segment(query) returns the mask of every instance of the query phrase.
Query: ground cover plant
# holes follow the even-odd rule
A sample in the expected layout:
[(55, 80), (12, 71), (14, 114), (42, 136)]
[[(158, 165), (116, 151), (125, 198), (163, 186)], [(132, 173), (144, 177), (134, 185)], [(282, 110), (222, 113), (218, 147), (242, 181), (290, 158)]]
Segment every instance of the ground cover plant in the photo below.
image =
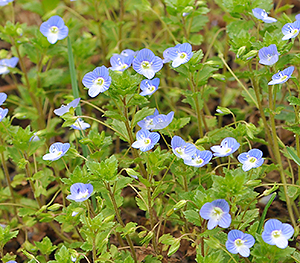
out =
[(204, 1), (178, 0), (102, 0), (51, 1), (1, 0), (0, 5), (0, 84), (0, 154), (2, 168), (0, 174), (0, 257), (3, 262), (112, 262), (116, 263), (155, 262), (300, 262), (299, 244), (300, 146), (299, 110), (300, 106), (299, 83), (300, 57), (299, 53), (300, 7), (299, 2), (263, 0), (226, 0)]

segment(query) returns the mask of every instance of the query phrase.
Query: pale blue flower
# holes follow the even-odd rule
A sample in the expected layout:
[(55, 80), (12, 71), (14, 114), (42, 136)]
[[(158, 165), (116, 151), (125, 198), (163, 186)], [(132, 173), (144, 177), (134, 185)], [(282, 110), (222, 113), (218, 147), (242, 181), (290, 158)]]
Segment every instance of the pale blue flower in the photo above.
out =
[(90, 184), (76, 183), (70, 187), (70, 190), (71, 194), (66, 197), (68, 200), (72, 200), (77, 202), (81, 202), (87, 200), (91, 195), (93, 191), (93, 185)]
[(212, 153), (211, 152), (207, 150), (201, 151), (197, 149), (193, 155), (192, 154), (191, 158), (184, 159), (184, 163), (187, 165), (197, 167), (201, 167), (205, 165), (210, 161), (212, 157)]
[(188, 43), (185, 43), (181, 44), (176, 45), (176, 47), (168, 49), (170, 50), (168, 52), (168, 58), (172, 61), (172, 67), (176, 68), (177, 67), (187, 62), (191, 59), (193, 55), (192, 50), (192, 46)]
[(109, 72), (107, 68), (103, 66), (95, 68), (92, 72), (89, 72), (84, 76), (82, 81), (83, 85), (89, 89), (87, 94), (91, 97), (96, 97), (98, 94), (103, 92), (109, 89), (112, 80), (110, 76), (109, 77)]
[(261, 150), (257, 149), (251, 149), (251, 150), (245, 153), (240, 154), (238, 157), (238, 161), (244, 165), (242, 167), (243, 171), (248, 171), (253, 168), (256, 168), (262, 165), (264, 161), (264, 160), (262, 157), (263, 154)]
[(54, 161), (59, 159), (69, 150), (70, 146), (70, 144), (68, 143), (63, 143), (57, 142), (52, 144), (49, 149), (49, 153), (44, 155), (43, 158), (43, 160), (47, 160)]
[(15, 1), (13, 0), (0, 0), (0, 6), (4, 6), (10, 3), (11, 2)]
[(0, 94), (0, 105), (1, 105), (5, 102), (7, 98), (7, 94), (2, 92)]
[(8, 112), (8, 109), (6, 109), (0, 108), (0, 122), (5, 118)]
[(69, 126), (72, 128), (78, 130), (84, 130), (88, 128), (90, 128), (90, 124), (86, 123), (80, 118), (78, 118), (73, 125)]
[(294, 70), (294, 66), (291, 66), (287, 68), (281, 71), (280, 71), (272, 76), (272, 80), (267, 84), (270, 85), (281, 84), (287, 81), (291, 76)]
[(110, 62), (111, 66), (112, 67), (108, 68), (114, 71), (123, 71), (129, 67), (130, 67), (133, 59), (133, 56), (127, 56), (117, 55), (118, 54), (114, 55), (110, 58)]
[(178, 157), (184, 159), (184, 160), (191, 159), (192, 157), (192, 155), (194, 155), (197, 149), (194, 144), (188, 143), (185, 142), (182, 138), (178, 136), (174, 136), (171, 141), (171, 145), (173, 153)]
[(266, 23), (272, 23), (277, 21), (277, 19), (273, 18), (268, 16), (267, 12), (263, 9), (259, 8), (256, 8), (252, 9), (253, 14), (256, 18), (261, 20)]
[(155, 132), (151, 132), (145, 129), (144, 129), (137, 131), (136, 138), (137, 140), (131, 145), (133, 148), (137, 148), (141, 150), (143, 152), (147, 151), (153, 148), (155, 144), (159, 141), (160, 137), (159, 133)]
[(162, 114), (160, 114), (154, 117), (153, 120), (153, 125), (154, 127), (150, 129), (152, 130), (157, 130), (165, 128), (172, 122), (174, 116), (174, 112), (172, 111), (166, 115)]
[(73, 101), (66, 105), (63, 105), (59, 108), (54, 110), (54, 112), (57, 116), (61, 116), (68, 112), (69, 112), (70, 108), (74, 108), (75, 109), (78, 105), (81, 98), (77, 98), (73, 100)]
[(228, 234), (228, 239), (225, 244), (227, 249), (230, 253), (235, 254), (239, 253), (242, 257), (249, 257), (250, 253), (250, 248), (254, 245), (255, 241), (254, 237), (252, 235), (241, 232), (243, 231), (237, 230), (231, 230)]
[(279, 52), (278, 54), (277, 48), (275, 44), (271, 44), (270, 46), (261, 48), (259, 51), (259, 56), (260, 60), (259, 63), (265, 65), (271, 66), (277, 62), (278, 60)]
[(16, 67), (17, 64), (19, 60), (17, 57), (13, 57), (9, 59), (4, 59), (0, 60), (0, 75), (2, 74), (6, 74), (10, 72), (9, 68), (13, 68)]
[(145, 48), (145, 49), (140, 50), (134, 59), (132, 65), (133, 65), (133, 69), (140, 74), (145, 76), (146, 78), (151, 79), (155, 76), (155, 73), (159, 71), (163, 66), (163, 64), (162, 59), (154, 55), (154, 53), (150, 50)]
[(159, 114), (158, 110), (156, 108), (153, 115), (150, 115), (146, 117), (142, 120), (137, 123), (137, 124), (141, 129), (145, 129), (150, 130), (154, 128), (155, 127), (153, 121), (154, 117), (158, 116)]
[(228, 138), (223, 139), (220, 145), (221, 146), (212, 146), (211, 149), (214, 153), (213, 155), (217, 157), (221, 157), (228, 156), (236, 151), (240, 146), (240, 145), (235, 139), (231, 137), (226, 137)]
[(61, 40), (67, 37), (68, 35), (68, 30), (69, 32), (67, 25), (66, 27), (62, 18), (56, 15), (51, 17), (47, 20), (48, 21), (42, 23), (40, 27), (40, 31), (43, 35), (47, 37), (47, 40), (52, 44), (54, 44), (58, 41), (56, 40)]
[(120, 54), (120, 55), (125, 56), (131, 56), (133, 58), (137, 55), (138, 51), (137, 52), (130, 49), (127, 49), (123, 50)]
[(223, 228), (227, 228), (230, 226), (231, 222), (231, 216), (229, 213), (229, 205), (226, 200), (222, 199), (218, 199), (216, 200), (215, 200), (210, 203), (209, 202), (204, 204), (201, 208), (199, 213), (202, 218), (208, 220), (207, 229), (211, 230), (212, 229), (216, 227), (218, 225)]
[(139, 94), (143, 96), (149, 95), (152, 95), (158, 88), (160, 81), (160, 79), (159, 78), (155, 78), (151, 80), (147, 79), (143, 80), (140, 85), (140, 89), (143, 91)]
[(178, 43), (175, 47), (171, 47), (166, 49), (167, 50), (164, 50), (163, 54), (164, 60), (163, 58), (163, 63), (166, 63), (171, 61), (172, 60), (170, 56), (170, 51), (175, 48), (177, 48), (181, 45), (179, 44)]
[(300, 26), (300, 21), (298, 20), (297, 20), (293, 23), (288, 23), (284, 25), (282, 29), (282, 33), (284, 34), (284, 37), (282, 37), (282, 40), (287, 40), (293, 38), (294, 38), (299, 34)]
[(288, 239), (289, 239), (293, 236), (294, 232), (293, 228), (290, 224), (284, 223), (276, 219), (270, 219), (265, 223), (264, 228), (264, 230), (262, 234), (262, 238), (267, 244), (274, 245), (282, 249), (286, 248), (288, 245)]

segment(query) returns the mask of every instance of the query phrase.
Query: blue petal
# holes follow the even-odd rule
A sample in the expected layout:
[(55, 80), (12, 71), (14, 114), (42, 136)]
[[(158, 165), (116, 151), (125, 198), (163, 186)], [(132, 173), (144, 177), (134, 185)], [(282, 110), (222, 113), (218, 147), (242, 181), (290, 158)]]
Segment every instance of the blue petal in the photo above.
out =
[(59, 29), (64, 26), (64, 22), (62, 18), (59, 16), (56, 15), (51, 17), (47, 20), (49, 21), (47, 21), (50, 26), (50, 27), (55, 26), (59, 28)]
[(229, 213), (230, 208), (228, 202), (226, 200), (222, 199), (216, 199), (218, 200), (214, 200), (212, 203), (213, 206), (215, 207), (219, 207), (223, 212), (228, 213)]
[(140, 130), (139, 130), (136, 135), (136, 139), (139, 140), (141, 140), (145, 138), (149, 138), (150, 134), (150, 132), (148, 130), (144, 129)]
[(209, 220), (211, 217), (211, 211), (213, 210), (214, 206), (213, 207), (212, 203), (208, 203), (210, 202), (206, 203), (201, 207), (200, 212), (199, 212), (201, 217), (204, 219)]
[(231, 215), (228, 213), (227, 213), (223, 214), (223, 215), (219, 221), (218, 225), (223, 228), (228, 228), (230, 226), (231, 222)]
[(260, 159), (261, 158), (263, 154), (261, 150), (257, 149), (251, 149), (248, 153), (249, 156), (254, 157), (257, 159)]
[(264, 227), (264, 231), (265, 231), (269, 233), (270, 233), (275, 230), (281, 230), (282, 226), (282, 222), (276, 219), (270, 219), (265, 223)]
[(7, 94), (6, 94), (2, 92), (0, 94), (0, 105), (2, 105), (5, 101), (7, 98)]
[(229, 252), (233, 254), (237, 254), (238, 252), (238, 250), (234, 242), (228, 239), (225, 244), (226, 248)]
[(58, 35), (58, 40), (61, 40), (68, 36), (68, 34), (69, 30), (67, 26), (63, 26), (60, 30), (59, 28), (59, 31), (57, 35)]

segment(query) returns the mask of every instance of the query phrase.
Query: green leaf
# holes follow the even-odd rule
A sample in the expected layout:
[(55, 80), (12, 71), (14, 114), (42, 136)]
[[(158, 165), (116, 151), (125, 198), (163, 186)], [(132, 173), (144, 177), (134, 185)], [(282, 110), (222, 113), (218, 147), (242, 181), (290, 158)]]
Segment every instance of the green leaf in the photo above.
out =
[(185, 216), (185, 217), (188, 221), (189, 222), (190, 222), (196, 225), (197, 226), (201, 226), (200, 216), (199, 214), (199, 210), (198, 212), (194, 210), (187, 210), (183, 212)]
[(170, 257), (172, 255), (179, 249), (180, 245), (180, 239), (178, 238), (179, 239), (175, 239), (173, 243), (170, 247), (167, 255)]
[(52, 251), (53, 251), (58, 247), (54, 245), (53, 246), (51, 240), (47, 237), (46, 237), (40, 242), (36, 242), (36, 241), (34, 242), (37, 247), (41, 252), (41, 253), (46, 255), (50, 255)]
[(287, 150), (291, 158), (292, 159), (293, 159), (295, 163), (299, 166), (300, 166), (300, 159), (295, 152), (295, 150), (291, 147), (286, 147)]

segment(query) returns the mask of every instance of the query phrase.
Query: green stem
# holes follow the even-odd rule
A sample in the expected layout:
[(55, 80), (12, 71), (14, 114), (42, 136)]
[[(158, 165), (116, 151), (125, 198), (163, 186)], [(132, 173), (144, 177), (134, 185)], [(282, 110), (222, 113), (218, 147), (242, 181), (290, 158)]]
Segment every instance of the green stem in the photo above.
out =
[[(108, 190), (110, 198), (114, 208), (118, 222), (120, 223), (122, 227), (125, 227), (125, 225), (123, 221), (119, 212), (119, 210), (117, 204), (110, 186), (108, 182), (106, 185), (106, 189)], [(137, 258), (132, 241), (129, 236), (128, 234), (125, 235), (127, 242), (129, 245), (131, 252), (133, 258), (135, 263), (138, 263)]]
[(290, 198), (289, 199), (286, 179), (284, 171), (282, 164), (282, 160), (281, 158), (279, 146), (277, 138), (276, 128), (275, 121), (275, 113), (274, 115), (275, 106), (273, 102), (273, 86), (269, 86), (269, 101), (270, 115), (271, 131), (273, 140), (274, 152), (276, 161), (279, 166), (279, 170), (282, 184), (283, 184), (283, 187), (286, 200), (286, 204), (288, 209), (289, 217), (290, 215), (291, 222), (294, 228), (297, 226), (294, 215)]

